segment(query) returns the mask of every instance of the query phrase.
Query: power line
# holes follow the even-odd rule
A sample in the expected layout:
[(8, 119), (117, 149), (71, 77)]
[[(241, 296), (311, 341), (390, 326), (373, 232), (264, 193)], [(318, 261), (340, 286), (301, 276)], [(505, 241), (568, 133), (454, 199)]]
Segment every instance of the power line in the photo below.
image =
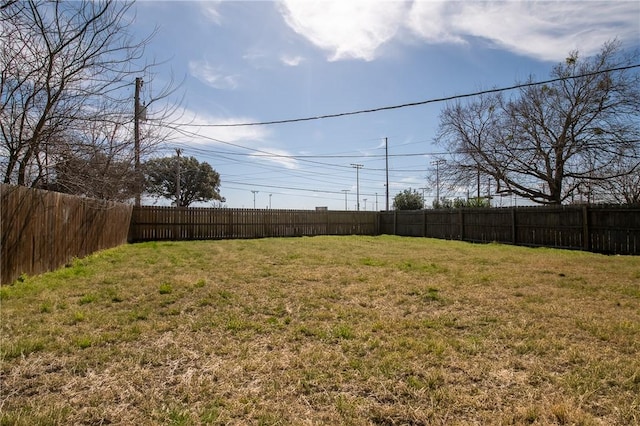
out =
[[(198, 148), (185, 144), (175, 144), (182, 146), (191, 151), (202, 154), (218, 154), (258, 158), (278, 158), (303, 161), (324, 166), (332, 166), (344, 169), (349, 167), (341, 164), (312, 161), (308, 160), (312, 158), (325, 159), (350, 159), (381, 160), (386, 157), (390, 158), (407, 157), (420, 157), (448, 155), (452, 153), (447, 151), (431, 152), (419, 152), (395, 154), (371, 154), (349, 155), (334, 155), (330, 154), (318, 155), (293, 155), (270, 153), (266, 151), (258, 150), (233, 144), (235, 146), (244, 148), (248, 150), (258, 151), (260, 155), (252, 153), (242, 153), (227, 151), (221, 151), (210, 149)], [(491, 152), (498, 154), (506, 154), (514, 151), (529, 152), (534, 152), (539, 149), (534, 146), (532, 147), (517, 147), (508, 149), (495, 149)], [(605, 144), (611, 146), (632, 144), (640, 142), (635, 140), (613, 141), (609, 141)], [(603, 142), (586, 142), (581, 144), (581, 147), (601, 147)], [(470, 149), (456, 151), (457, 154), (473, 153), (477, 150)], [(217, 139), (207, 138), (222, 143), (227, 143)], [(372, 170), (385, 170), (383, 169), (369, 169)]]
[[(318, 195), (318, 193), (314, 193), (313, 195), (308, 195), (303, 193), (301, 194), (296, 193), (295, 197), (303, 197), (307, 198), (328, 200), (337, 201), (343, 200), (339, 197), (330, 197), (326, 196)], [(246, 188), (242, 188), (226, 185), (221, 188), (242, 191), (246, 191)], [(274, 191), (270, 190), (270, 194), (276, 195), (291, 196), (291, 193)], [(279, 188), (281, 187), (275, 186), (270, 186), (266, 188)], [(249, 184), (243, 184), (245, 183), (239, 185), (251, 186)]]
[(256, 158), (264, 157), (267, 158), (274, 158), (295, 159), (299, 161), (326, 166), (329, 165), (339, 168), (348, 168), (348, 166), (324, 163), (303, 158), (295, 158), (295, 156), (284, 155), (282, 154), (277, 154), (262, 150), (248, 147), (230, 142), (207, 136), (203, 136), (196, 133), (178, 128), (179, 125), (164, 126), (186, 136), (197, 137), (202, 139), (209, 140), (254, 152), (255, 154), (251, 154)]
[(356, 115), (384, 111), (404, 108), (449, 101), (453, 100), (506, 91), (552, 83), (560, 81), (570, 80), (592, 76), (610, 72), (627, 70), (640, 67), (640, 63), (626, 66), (613, 68), (572, 76), (556, 78), (542, 81), (526, 83), (522, 83), (511, 86), (480, 91), (459, 95), (455, 95), (441, 98), (437, 98), (421, 101), (381, 107), (354, 111), (298, 118), (258, 122), (215, 124), (181, 124), (186, 126), (201, 127), (238, 127), (251, 126), (270, 125), (292, 123)]
[[(251, 187), (271, 188), (295, 191), (312, 193), (317, 194), (329, 194), (344, 195), (343, 191), (336, 191), (315, 189), (294, 187), (285, 186), (277, 185), (271, 185), (251, 183), (247, 183), (236, 181), (230, 180), (232, 181), (224, 181), (221, 183), (221, 187), (230, 189), (239, 190), (243, 190), (245, 189), (236, 188), (226, 185), (239, 185)], [(374, 191), (369, 193), (363, 193), (360, 195), (375, 196)], [(324, 197), (327, 199), (337, 200), (341, 200), (341, 198), (328, 198)], [(289, 195), (291, 194), (279, 193), (282, 195)]]
[(315, 193), (336, 194), (342, 194), (341, 191), (334, 191), (314, 189), (283, 186), (273, 185), (260, 184), (239, 182), (237, 181), (224, 181), (223, 184), (226, 183), (237, 185), (249, 186), (253, 186), (267, 188), (272, 188), (289, 190), (307, 192)]
[[(335, 172), (326, 171), (326, 168), (338, 167), (334, 170), (345, 171), (346, 166), (342, 165), (337, 165), (329, 163), (319, 163), (323, 168), (324, 172), (305, 170), (307, 169), (283, 169), (274, 165), (270, 166), (267, 164), (255, 164), (253, 165), (267, 171), (264, 173), (274, 172), (278, 173), (310, 180), (315, 183), (320, 182), (327, 183), (333, 185), (340, 185), (340, 181), (328, 181), (319, 179), (319, 177), (337, 177)], [(216, 154), (220, 151), (195, 148), (185, 145), (184, 150), (188, 152), (194, 152), (200, 155), (211, 155)], [(217, 154), (216, 159), (222, 158), (235, 163), (243, 163), (245, 162), (234, 158), (228, 158)], [(225, 153), (243, 157), (250, 157), (254, 154), (244, 153), (235, 153), (225, 152)], [(179, 146), (183, 146), (183, 144), (175, 144)], [(265, 158), (270, 158), (266, 156), (259, 156)]]

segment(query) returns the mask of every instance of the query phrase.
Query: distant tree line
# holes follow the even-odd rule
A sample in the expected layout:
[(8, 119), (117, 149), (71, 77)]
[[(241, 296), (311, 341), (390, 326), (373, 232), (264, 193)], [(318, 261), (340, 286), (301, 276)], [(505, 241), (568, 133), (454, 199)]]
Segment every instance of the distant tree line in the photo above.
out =
[[(444, 197), (440, 197), (440, 199), (433, 200), (431, 207), (435, 209), (470, 208), (477, 208), (490, 207), (489, 199), (485, 198), (464, 198), (458, 197), (452, 198)], [(424, 196), (420, 194), (417, 190), (409, 188), (400, 192), (394, 197), (393, 204), (393, 210), (418, 210), (426, 208)]]

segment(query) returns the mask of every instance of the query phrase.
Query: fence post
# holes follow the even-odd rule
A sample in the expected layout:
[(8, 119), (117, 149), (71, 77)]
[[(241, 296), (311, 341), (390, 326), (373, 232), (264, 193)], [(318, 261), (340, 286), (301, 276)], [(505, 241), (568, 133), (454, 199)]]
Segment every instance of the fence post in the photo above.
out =
[(133, 206), (129, 226), (127, 241), (129, 243), (133, 243), (135, 240), (136, 234), (135, 236), (135, 231), (137, 231), (137, 226), (135, 226), (137, 221), (137, 219), (138, 207)]
[(393, 217), (393, 235), (397, 235), (397, 210), (394, 210)]
[(515, 245), (517, 244), (517, 240), (516, 221), (516, 207), (512, 207), (511, 210), (511, 219), (512, 239), (512, 244)]
[(326, 215), (326, 223), (325, 234), (323, 235), (331, 235), (330, 228), (330, 214), (328, 209), (325, 213)]
[(178, 233), (179, 235), (178, 226), (178, 216), (177, 211), (178, 213), (178, 208), (176, 205), (175, 209), (172, 208), (168, 210), (168, 216), (170, 217), (171, 223), (171, 240), (178, 240)]
[(590, 251), (591, 246), (590, 241), (590, 233), (588, 220), (589, 214), (588, 205), (582, 205), (582, 217), (583, 239), (583, 249), (586, 251)]
[(460, 240), (463, 241), (464, 241), (464, 209), (460, 207), (459, 211), (460, 231)]
[(427, 216), (426, 211), (427, 210), (423, 209), (423, 222), (423, 231), (422, 233), (423, 237), (426, 237), (427, 233)]

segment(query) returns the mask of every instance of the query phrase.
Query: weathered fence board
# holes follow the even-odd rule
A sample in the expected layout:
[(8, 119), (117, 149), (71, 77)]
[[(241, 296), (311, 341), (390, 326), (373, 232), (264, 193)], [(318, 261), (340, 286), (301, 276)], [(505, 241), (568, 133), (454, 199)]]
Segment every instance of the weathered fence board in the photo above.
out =
[(585, 244), (585, 249), (597, 252), (608, 252), (622, 254), (640, 254), (640, 209), (633, 209), (612, 207), (607, 209), (589, 208), (586, 212), (585, 217), (589, 230)]
[(477, 242), (495, 241), (508, 242), (513, 243), (512, 220), (512, 216), (511, 211), (500, 209), (475, 209), (471, 215), (464, 211), (458, 211), (460, 218), (462, 239), (466, 241)]
[(52, 192), (32, 189), (4, 184), (0, 184), (0, 232), (1, 238), (0, 283), (12, 282), (23, 273), (31, 275), (48, 271), (65, 264), (75, 257), (85, 256), (97, 250), (113, 247), (126, 242), (131, 216), (132, 206), (118, 203), (90, 199)]
[(460, 209), (380, 212), (380, 233), (407, 236), (421, 236), (444, 239), (455, 239), (474, 242), (497, 242), (529, 246), (539, 246), (585, 250), (604, 253), (640, 255), (640, 208), (620, 206), (561, 206), (559, 207), (528, 207), (485, 209)]
[(134, 208), (128, 241), (135, 242), (161, 240), (188, 240), (280, 237), (330, 235), (376, 235), (378, 231), (378, 214), (373, 212), (323, 211), (254, 209), (183, 208), (148, 206)]
[(524, 208), (516, 210), (516, 240), (519, 245), (542, 246), (573, 249), (585, 249), (585, 232), (583, 220), (583, 207), (562, 207), (558, 208), (548, 207)]

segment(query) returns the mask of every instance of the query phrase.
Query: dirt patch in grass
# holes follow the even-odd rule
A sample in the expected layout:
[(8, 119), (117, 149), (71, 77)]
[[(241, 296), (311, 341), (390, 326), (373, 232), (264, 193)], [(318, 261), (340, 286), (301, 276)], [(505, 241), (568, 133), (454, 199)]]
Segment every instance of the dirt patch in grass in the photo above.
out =
[(378, 237), (336, 237), (138, 244), (101, 252), (54, 272), (1, 288), (0, 424), (41, 424), (310, 424), (390, 425), (403, 424), (638, 424), (640, 417), (640, 258), (603, 256), (589, 253), (382, 236)]

